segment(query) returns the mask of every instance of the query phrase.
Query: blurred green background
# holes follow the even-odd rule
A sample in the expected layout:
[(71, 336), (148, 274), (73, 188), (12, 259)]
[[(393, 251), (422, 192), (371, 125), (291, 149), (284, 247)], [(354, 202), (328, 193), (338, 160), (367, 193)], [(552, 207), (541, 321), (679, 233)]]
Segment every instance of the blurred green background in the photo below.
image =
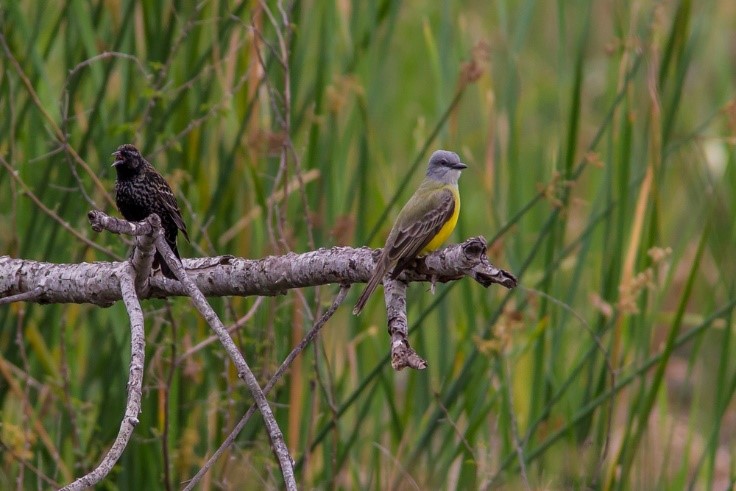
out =
[[(424, 284), (409, 288), (410, 343), (430, 362), (426, 372), (392, 372), (383, 303), (377, 294), (359, 319), (350, 314), (355, 291), (269, 398), (297, 464), (297, 480), (306, 489), (727, 489), (735, 482), (736, 376), (732, 332), (736, 299), (734, 240), (736, 109), (736, 3), (730, 0), (677, 1), (393, 1), (199, 2), (38, 0), (0, 4), (0, 252), (19, 258), (56, 262), (107, 261), (124, 258), (129, 248), (118, 235), (92, 233), (85, 216), (92, 207), (117, 215), (110, 201), (114, 179), (110, 154), (120, 143), (135, 143), (174, 187), (194, 243), (179, 245), (183, 256), (230, 254), (251, 258), (337, 245), (381, 245), (397, 212), (419, 182), (432, 149), (452, 149), (469, 165), (460, 182), (463, 206), (454, 241), (484, 234), (492, 262), (519, 275), (520, 287), (511, 292), (495, 286), (486, 290), (468, 279), (440, 286), (433, 298)], [(117, 433), (126, 397), (130, 336), (124, 307), (18, 304), (0, 307), (0, 488), (32, 489), (66, 483), (96, 466)], [(147, 341), (143, 410), (132, 441), (102, 489), (176, 489), (194, 475), (252, 402), (218, 343), (187, 353), (212, 334), (185, 298), (145, 302)], [(339, 287), (330, 285), (273, 298), (212, 299), (226, 325), (242, 320), (234, 337), (263, 384), (335, 296)], [(201, 484), (204, 489), (273, 488), (283, 484), (260, 418), (256, 416)], [(61, 224), (111, 251), (96, 251)]]

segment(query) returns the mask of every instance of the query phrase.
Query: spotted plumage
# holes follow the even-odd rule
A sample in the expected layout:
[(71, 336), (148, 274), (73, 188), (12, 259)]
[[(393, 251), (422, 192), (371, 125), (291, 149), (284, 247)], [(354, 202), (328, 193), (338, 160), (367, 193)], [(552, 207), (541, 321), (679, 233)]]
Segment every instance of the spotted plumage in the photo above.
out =
[[(179, 229), (188, 241), (190, 240), (176, 199), (170, 187), (164, 178), (158, 173), (150, 163), (143, 158), (137, 148), (130, 144), (123, 144), (113, 154), (115, 160), (113, 164), (117, 173), (117, 179), (115, 185), (115, 197), (117, 208), (127, 221), (142, 221), (154, 212), (160, 217), (165, 238), (176, 257), (180, 258), (176, 242)], [(162, 273), (169, 278), (176, 278), (157, 251), (153, 263), (154, 269), (160, 266)]]

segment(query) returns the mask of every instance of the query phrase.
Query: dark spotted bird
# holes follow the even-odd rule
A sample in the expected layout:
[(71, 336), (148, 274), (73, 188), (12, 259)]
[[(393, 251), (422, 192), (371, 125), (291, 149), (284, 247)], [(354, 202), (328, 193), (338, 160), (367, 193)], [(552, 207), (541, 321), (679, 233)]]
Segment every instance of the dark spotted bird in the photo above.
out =
[[(141, 221), (147, 218), (150, 214), (155, 213), (160, 217), (165, 238), (176, 257), (180, 258), (176, 242), (179, 229), (189, 242), (187, 231), (176, 199), (168, 183), (140, 153), (136, 147), (130, 144), (123, 144), (112, 155), (116, 158), (112, 166), (116, 168), (117, 176), (115, 187), (115, 197), (117, 208), (127, 221)], [(174, 274), (166, 264), (159, 252), (155, 253), (153, 264), (153, 270), (160, 266), (163, 275), (169, 278), (175, 278)]]

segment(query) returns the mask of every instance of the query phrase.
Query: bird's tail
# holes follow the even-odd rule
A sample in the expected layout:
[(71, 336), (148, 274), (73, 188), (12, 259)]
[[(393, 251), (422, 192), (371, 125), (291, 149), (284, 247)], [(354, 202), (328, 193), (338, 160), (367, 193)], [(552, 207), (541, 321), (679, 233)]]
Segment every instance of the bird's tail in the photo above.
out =
[(379, 263), (376, 268), (366, 287), (360, 296), (352, 312), (356, 316), (360, 314), (364, 307), (368, 299), (377, 287), (383, 277), (385, 272), (385, 268), (382, 268)]

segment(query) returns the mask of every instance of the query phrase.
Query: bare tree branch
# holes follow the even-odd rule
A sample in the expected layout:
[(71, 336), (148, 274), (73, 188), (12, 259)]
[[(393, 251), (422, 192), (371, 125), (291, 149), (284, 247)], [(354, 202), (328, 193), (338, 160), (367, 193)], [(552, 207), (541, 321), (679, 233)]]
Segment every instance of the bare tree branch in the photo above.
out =
[(427, 362), (418, 355), (410, 346), (408, 340), (408, 323), (406, 309), (406, 294), (407, 284), (403, 281), (391, 279), (387, 277), (384, 281), (384, 294), (387, 312), (388, 332), (391, 338), (391, 363), (394, 370), (399, 371), (407, 367), (423, 371), (427, 366)]
[[(284, 294), (287, 290), (333, 283), (348, 284), (367, 281), (372, 273), (375, 259), (381, 251), (368, 248), (335, 247), (298, 254), (292, 253), (255, 260), (225, 256), (183, 259), (182, 263), (189, 277), (205, 296), (271, 296)], [(120, 262), (104, 262), (69, 264), (55, 264), (0, 256), (0, 298), (30, 291), (40, 286), (44, 291), (31, 301), (39, 303), (86, 303), (109, 306), (122, 298), (119, 283), (113, 276), (120, 266)], [(483, 237), (474, 237), (460, 244), (455, 244), (418, 259), (397, 278), (406, 282), (428, 281), (447, 282), (470, 276), (485, 287), (495, 283), (511, 289), (517, 284), (512, 274), (491, 264), (486, 256), (487, 243)], [(149, 277), (149, 288), (139, 294), (140, 299), (187, 296), (183, 283), (160, 276)], [(131, 227), (146, 227), (145, 222), (139, 222)]]
[[(0, 302), (21, 301), (44, 303), (89, 303), (106, 306), (122, 298), (131, 317), (132, 347), (128, 407), (115, 443), (98, 467), (66, 488), (73, 489), (94, 485), (108, 474), (121, 455), (135, 426), (140, 407), (143, 359), (143, 323), (139, 299), (187, 295), (215, 332), (251, 393), (262, 415), (287, 488), (296, 489), (293, 462), (272, 411), (256, 378), (222, 322), (206, 300), (205, 296), (280, 295), (290, 289), (334, 283), (342, 284), (340, 292), (330, 308), (284, 362), (265, 388), (266, 392), (272, 388), (294, 359), (311, 341), (344, 300), (351, 283), (368, 281), (379, 253), (368, 248), (335, 247), (298, 254), (293, 253), (256, 260), (249, 260), (228, 256), (178, 260), (164, 239), (159, 218), (155, 213), (142, 222), (129, 222), (110, 217), (99, 211), (91, 211), (88, 215), (93, 230), (134, 235), (137, 245), (130, 262), (54, 264), (0, 257)], [(490, 264), (486, 256), (487, 244), (483, 237), (475, 237), (418, 259), (397, 278), (386, 278), (385, 292), (393, 367), (398, 370), (407, 367), (423, 370), (427, 363), (409, 347), (406, 314), (406, 290), (408, 283), (417, 281), (446, 282), (469, 276), (486, 287), (495, 282), (511, 289), (517, 284), (513, 275)], [(229, 437), (189, 484), (188, 489), (199, 481), (215, 460), (233, 441), (256, 409), (251, 407), (234, 429)], [(149, 275), (154, 250), (159, 252), (180, 281)]]
[(0, 163), (8, 172), (11, 177), (23, 191), (34, 203), (40, 210), (62, 226), (63, 228), (88, 246), (101, 252), (112, 258), (118, 257), (115, 253), (92, 241), (88, 238), (84, 236), (73, 227), (53, 210), (47, 207), (33, 192), (20, 177), (16, 169), (0, 155)]
[(83, 489), (93, 486), (107, 476), (126, 448), (135, 427), (139, 422), (138, 417), (140, 413), (141, 405), (145, 347), (144, 322), (143, 313), (135, 290), (134, 269), (130, 263), (122, 266), (116, 276), (119, 281), (121, 294), (130, 318), (131, 336), (131, 358), (128, 385), (128, 399), (118, 435), (110, 449), (96, 469), (61, 489), (70, 491)]
[(35, 89), (12, 52), (3, 33), (0, 31), (0, 44), (10, 62), (20, 78), (33, 103), (44, 118), (55, 138), (78, 165), (82, 167), (94, 183), (98, 190), (101, 191), (103, 197), (110, 205), (114, 205), (113, 201), (107, 190), (107, 187), (102, 183), (97, 175), (66, 140), (64, 133), (54, 119), (46, 109)]
[[(294, 359), (311, 343), (328, 320), (332, 317), (347, 295), (349, 288), (348, 286), (343, 285), (331, 306), (314, 325), (302, 340), (289, 354), (277, 370), (269, 381), (264, 387), (264, 394), (269, 393), (290, 366)], [(219, 458), (234, 442), (238, 435), (255, 411), (256, 407), (251, 406), (221, 445), (191, 480), (185, 486), (184, 491), (188, 491), (194, 488)]]
[[(264, 297), (258, 297), (248, 312), (227, 328), (228, 334), (231, 334), (242, 327), (255, 315), (263, 301)], [(176, 358), (176, 366), (180, 365), (187, 359), (207, 346), (217, 341), (218, 339), (216, 335), (213, 335), (192, 346), (188, 350)]]
[(162, 234), (160, 217), (154, 213), (141, 222), (131, 222), (109, 216), (96, 210), (92, 210), (87, 214), (91, 227), (96, 233), (105, 230), (113, 233), (131, 235), (136, 237), (136, 245), (131, 262), (136, 273), (135, 278), (136, 291), (140, 294), (148, 287), (148, 278), (150, 274), (155, 253), (154, 240), (154, 234)]
[[(176, 276), (197, 309), (215, 332), (237, 369), (239, 377), (245, 382), (262, 414), (272, 444), (273, 450), (279, 462), (287, 489), (296, 491), (296, 484), (293, 467), (293, 460), (289, 454), (281, 431), (271, 409), (253, 372), (231, 338), (226, 328), (195, 283), (190, 279), (182, 265), (169, 246), (162, 232), (160, 216), (152, 214), (141, 222), (128, 222), (110, 217), (98, 211), (92, 211), (87, 215), (95, 232), (104, 229), (117, 233), (126, 233), (137, 236), (137, 243), (150, 247), (151, 236), (156, 249)], [(146, 260), (150, 271), (150, 262), (153, 251), (149, 250), (140, 256), (137, 251), (141, 247), (137, 247), (131, 264), (134, 270), (136, 261), (142, 262)]]
[(263, 417), (271, 442), (273, 450), (279, 462), (286, 487), (290, 491), (297, 491), (296, 482), (293, 467), (293, 460), (288, 452), (282, 432), (277, 423), (272, 411), (256, 378), (245, 359), (238, 349), (224, 325), (201, 292), (187, 274), (182, 265), (173, 253), (161, 231), (158, 215), (152, 214), (158, 221), (155, 237), (155, 244), (158, 251), (184, 287), (193, 304), (202, 315), (216, 334), (236, 367), (239, 378), (243, 380), (250, 391)]

